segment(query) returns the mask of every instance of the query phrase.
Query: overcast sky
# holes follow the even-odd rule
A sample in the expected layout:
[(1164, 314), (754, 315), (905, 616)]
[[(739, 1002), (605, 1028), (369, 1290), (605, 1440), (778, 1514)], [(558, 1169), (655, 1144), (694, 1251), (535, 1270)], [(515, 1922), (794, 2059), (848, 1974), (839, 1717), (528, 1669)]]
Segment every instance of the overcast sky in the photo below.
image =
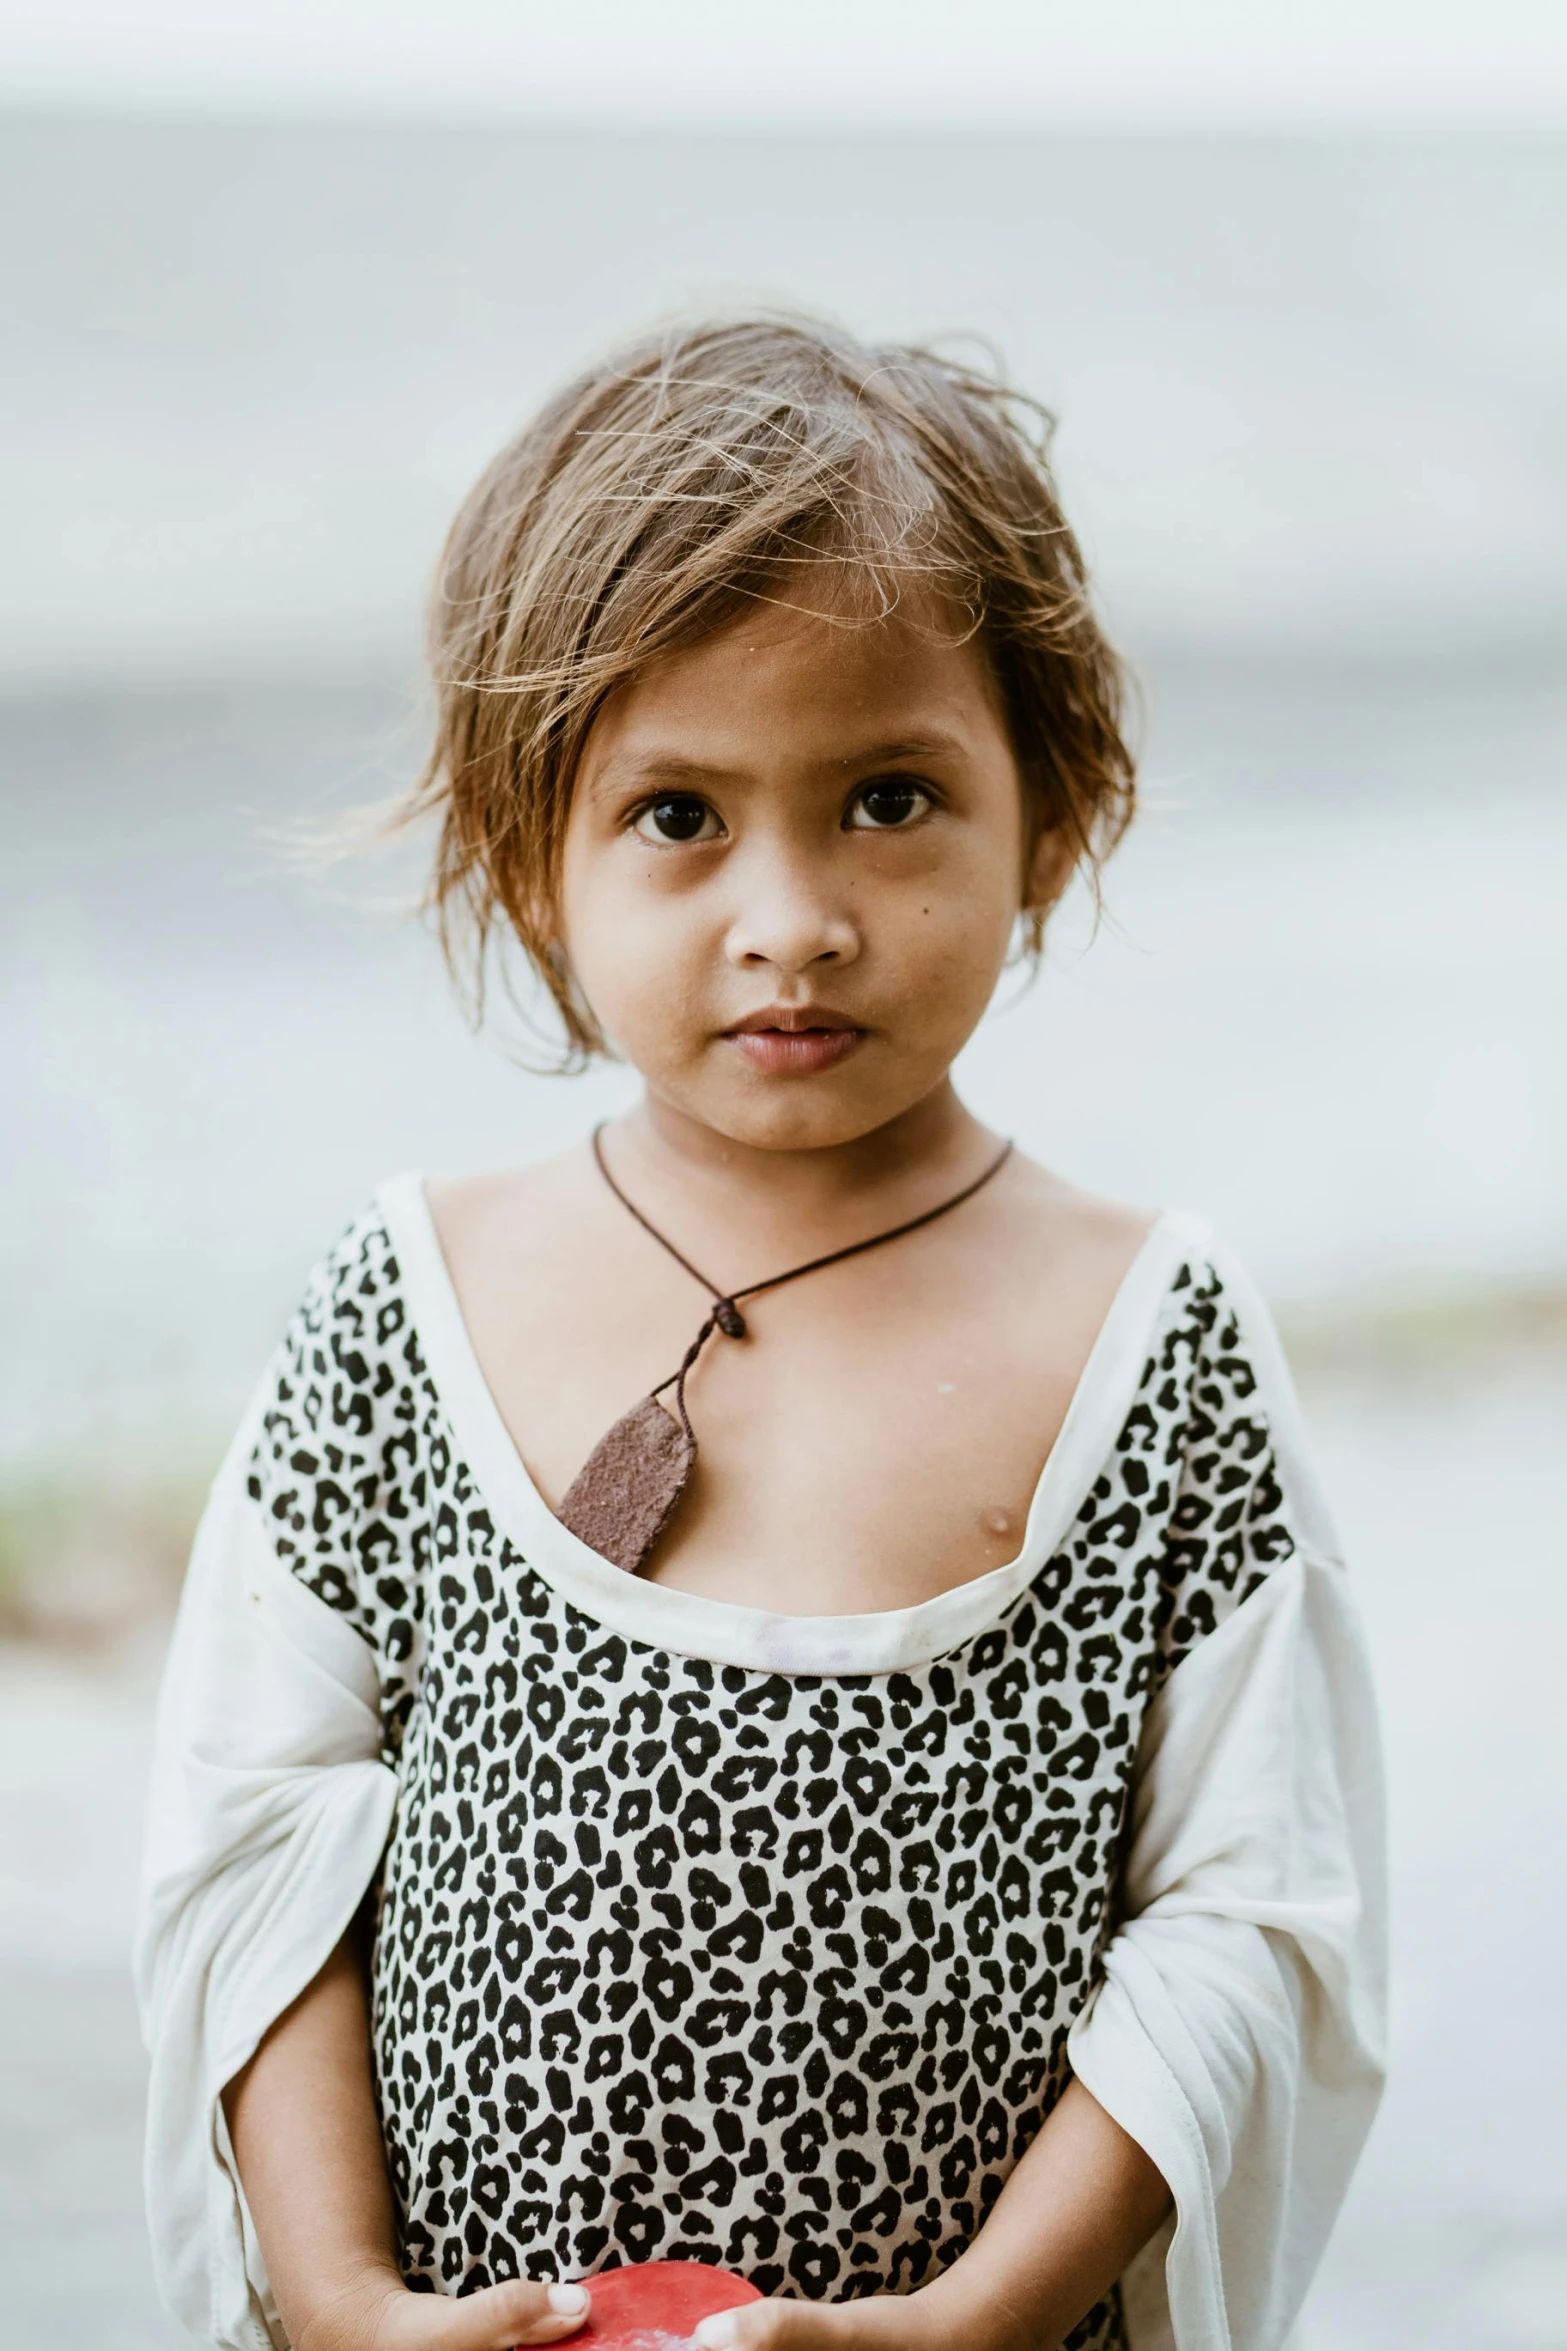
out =
[(1560, 0), (1128, 0), (791, 0), (786, 12), (751, 0), (300, 0), (10, 0), (0, 16), (0, 82), (13, 100), (258, 111), (430, 112), (456, 108), (645, 120), (1028, 119), (1042, 114), (1279, 119), (1377, 115), (1567, 114), (1567, 9)]

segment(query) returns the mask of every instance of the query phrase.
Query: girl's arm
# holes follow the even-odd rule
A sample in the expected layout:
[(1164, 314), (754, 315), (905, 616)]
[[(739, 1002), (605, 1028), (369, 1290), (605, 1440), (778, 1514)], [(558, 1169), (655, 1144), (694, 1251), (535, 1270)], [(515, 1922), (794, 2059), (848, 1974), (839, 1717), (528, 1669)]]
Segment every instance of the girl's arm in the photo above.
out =
[(929, 2322), (920, 2339), (932, 2346), (959, 2345), (985, 2351), (1039, 2351), (1057, 2345), (1118, 2279), (1172, 2209), (1169, 2187), (1151, 2159), (1078, 2081), (1072, 2081), (1012, 2174), (973, 2245), (941, 2278), (913, 2298)]
[(307, 1989), (276, 2022), (222, 2097), (235, 2159), (282, 2321), (295, 2351), (509, 2351), (509, 2345), (553, 2343), (580, 2327), (588, 2305), (583, 2288), (511, 2282), (460, 2299), (409, 2292), (397, 2266), (394, 2217), (371, 2075), (368, 2010), (356, 1937), (348, 1934)]
[(704, 2351), (861, 2351), (1036, 2351), (1052, 2351), (1118, 2278), (1167, 2216), (1172, 2201), (1164, 2179), (1139, 2146), (1075, 2080), (1065, 2092), (1011, 2176), (972, 2247), (936, 2281), (912, 2295), (824, 2305), (774, 2298), (702, 2321), (695, 2334)]
[[(345, 1937), (317, 1978), (277, 2022), (223, 2097), (235, 2158), (282, 2319), (296, 2351), (507, 2351), (512, 2344), (548, 2344), (574, 2332), (588, 2307), (582, 2288), (507, 2283), (461, 2299), (412, 2294), (402, 2281), (369, 2062), (369, 2027), (362, 1971), (352, 1937)], [(1139, 2146), (1074, 2081), (1013, 2173), (975, 2244), (941, 2279), (915, 2296), (827, 2306), (774, 2299), (702, 2324), (697, 2337), (704, 2345), (882, 2345), (898, 2351), (961, 2345), (964, 2351), (1034, 2351), (1059, 2342), (1161, 2224), (1171, 2204), (1165, 2181)]]

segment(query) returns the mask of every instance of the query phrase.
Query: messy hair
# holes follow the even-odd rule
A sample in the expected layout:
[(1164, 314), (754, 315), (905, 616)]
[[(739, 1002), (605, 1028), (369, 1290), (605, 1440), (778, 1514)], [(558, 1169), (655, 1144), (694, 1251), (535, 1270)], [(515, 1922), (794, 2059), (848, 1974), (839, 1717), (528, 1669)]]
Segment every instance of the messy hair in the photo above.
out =
[[(1035, 833), (1054, 828), (1093, 878), (1133, 814), (1134, 764), (1123, 730), (1127, 680), (1089, 605), (1083, 556), (1062, 515), (1047, 457), (1053, 418), (994, 374), (916, 346), (868, 345), (811, 319), (757, 318), (672, 327), (623, 350), (574, 380), (494, 459), (461, 506), (440, 559), (428, 630), (437, 706), (433, 750), (400, 815), (435, 818), (439, 837), (428, 897), (448, 960), (480, 1013), (489, 950), (512, 933), (551, 993), (566, 1034), (568, 1068), (604, 1047), (590, 1010), (575, 992), (559, 941), (556, 907), (572, 783), (592, 724), (608, 697), (658, 658), (709, 636), (756, 598), (877, 620), (904, 604), (982, 645), (1002, 699)], [(1046, 909), (1023, 910), (1024, 948), (1038, 957)]]

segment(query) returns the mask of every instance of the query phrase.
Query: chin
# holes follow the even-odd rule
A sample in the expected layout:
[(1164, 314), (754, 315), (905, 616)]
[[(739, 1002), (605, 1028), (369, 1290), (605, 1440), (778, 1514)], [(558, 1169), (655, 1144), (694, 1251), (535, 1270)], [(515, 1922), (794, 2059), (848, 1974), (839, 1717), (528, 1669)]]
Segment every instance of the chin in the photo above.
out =
[(846, 1070), (842, 1075), (761, 1079), (739, 1086), (671, 1090), (671, 1095), (690, 1116), (746, 1148), (783, 1152), (827, 1150), (857, 1142), (907, 1111), (928, 1090), (923, 1086), (883, 1098), (881, 1090), (851, 1081)]

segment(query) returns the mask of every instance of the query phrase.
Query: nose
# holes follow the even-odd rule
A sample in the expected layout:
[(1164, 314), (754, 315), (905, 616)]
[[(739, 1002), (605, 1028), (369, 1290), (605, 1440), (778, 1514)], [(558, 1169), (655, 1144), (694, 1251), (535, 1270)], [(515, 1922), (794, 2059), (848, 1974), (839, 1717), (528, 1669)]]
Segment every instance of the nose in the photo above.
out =
[(855, 961), (861, 950), (860, 927), (839, 883), (811, 859), (791, 858), (772, 845), (733, 874), (740, 891), (726, 939), (727, 958), (738, 968), (756, 970), (766, 966), (791, 977), (821, 966), (840, 967)]

